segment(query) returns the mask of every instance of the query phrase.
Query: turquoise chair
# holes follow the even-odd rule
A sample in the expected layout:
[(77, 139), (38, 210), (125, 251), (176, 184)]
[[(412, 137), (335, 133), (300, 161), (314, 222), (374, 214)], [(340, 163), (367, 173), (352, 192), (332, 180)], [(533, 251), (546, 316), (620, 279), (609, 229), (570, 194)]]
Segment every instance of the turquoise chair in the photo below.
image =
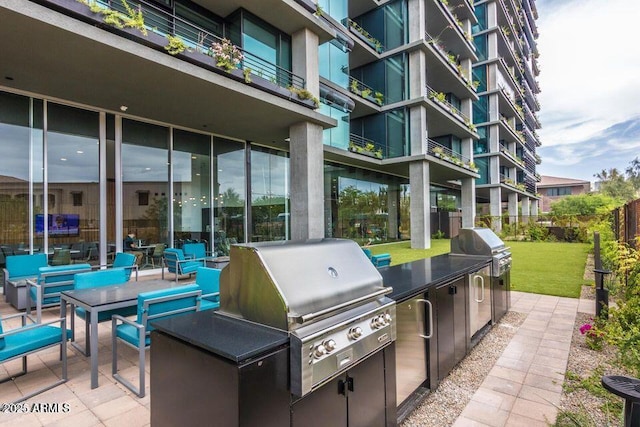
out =
[(219, 308), (220, 302), (219, 295), (220, 281), (220, 274), (221, 270), (219, 269), (204, 267), (198, 267), (196, 274), (196, 283), (202, 291), (200, 306), (200, 311)]
[(184, 255), (186, 259), (201, 259), (212, 258), (211, 253), (207, 254), (206, 248), (204, 243), (185, 243), (182, 248)]
[[(3, 287), (5, 296), (5, 300), (19, 310), (25, 309), (27, 303), (26, 286), (18, 285), (17, 281), (36, 278), (39, 273), (39, 268), (47, 266), (48, 258), (46, 253), (38, 253), (30, 255), (10, 255), (6, 257), (6, 264), (3, 270)], [(8, 285), (8, 281), (14, 282), (14, 285)]]
[[(131, 320), (115, 314), (112, 318), (112, 376), (139, 397), (145, 397), (145, 349), (150, 347), (151, 341), (150, 334), (153, 329), (150, 323), (158, 320), (175, 316), (189, 312), (194, 312), (199, 310), (201, 291), (197, 284), (188, 285), (138, 294), (137, 311), (137, 319)], [(121, 340), (126, 344), (138, 350), (139, 358), (139, 383), (137, 387), (119, 374), (117, 364), (117, 340)]]
[[(71, 332), (66, 329), (66, 318), (61, 318), (38, 324), (27, 324), (27, 320), (33, 321), (26, 313), (20, 313), (0, 319), (0, 364), (22, 358), (22, 371), (17, 374), (10, 374), (8, 378), (1, 379), (0, 383), (11, 381), (20, 376), (27, 374), (27, 356), (48, 348), (59, 345), (62, 364), (62, 374), (60, 379), (22, 397), (11, 403), (18, 403), (66, 382), (67, 378), (67, 354), (66, 341)], [(18, 317), (22, 317), (21, 326), (5, 332), (2, 326), (2, 321)], [(60, 323), (59, 327), (52, 324)]]
[(373, 255), (370, 249), (366, 248), (361, 248), (365, 254), (371, 261), (375, 267), (380, 267), (389, 266), (391, 262), (391, 255), (387, 253)]
[[(88, 289), (121, 284), (129, 281), (130, 270), (123, 268), (116, 268), (76, 274), (74, 277), (74, 289)], [(74, 341), (74, 336), (71, 342), (72, 346), (80, 351), (86, 356), (91, 356), (87, 345), (90, 341), (90, 336), (89, 317), (85, 309), (81, 307), (76, 307), (75, 314), (85, 321), (85, 348), (79, 347)], [(124, 316), (132, 316), (136, 314), (136, 307), (127, 307), (123, 308), (99, 312), (98, 315), (98, 322), (110, 321), (114, 314), (118, 314)], [(71, 330), (75, 332), (75, 317), (71, 316)], [(131, 255), (131, 257), (135, 260), (135, 256)]]
[(198, 268), (205, 266), (205, 260), (203, 259), (194, 260), (185, 258), (184, 253), (181, 249), (170, 248), (165, 250), (163, 254), (164, 264), (161, 276), (164, 280), (164, 266), (166, 266), (169, 272), (175, 274), (175, 282), (177, 283), (180, 275), (192, 274), (196, 273)]
[(138, 281), (138, 266), (136, 263), (136, 257), (131, 253), (118, 252), (115, 256), (114, 263), (110, 266), (113, 268), (120, 268), (124, 269), (127, 273), (127, 280), (129, 280), (132, 273), (135, 269), (135, 280)]
[(37, 280), (27, 280), (27, 313), (30, 314), (31, 308), (35, 303), (37, 314), (37, 323), (41, 322), (43, 308), (59, 305), (60, 299), (60, 292), (74, 289), (74, 275), (78, 273), (87, 272), (91, 271), (91, 264), (72, 264), (66, 265), (46, 267), (40, 267)]

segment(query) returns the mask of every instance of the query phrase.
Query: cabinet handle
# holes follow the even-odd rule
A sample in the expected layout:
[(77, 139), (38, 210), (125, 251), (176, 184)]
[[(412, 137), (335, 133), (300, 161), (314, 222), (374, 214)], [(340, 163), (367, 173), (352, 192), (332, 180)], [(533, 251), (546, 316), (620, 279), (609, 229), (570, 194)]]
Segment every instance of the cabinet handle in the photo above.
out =
[(341, 380), (339, 380), (338, 383), (338, 394), (345, 395), (346, 395), (345, 381)]
[(347, 389), (351, 392), (355, 391), (354, 390), (354, 381), (352, 377), (347, 376)]
[(477, 286), (473, 287), (475, 288), (475, 294), (474, 298), (477, 303), (482, 303), (485, 299), (485, 284), (484, 277), (480, 275), (476, 275), (475, 277), (474, 275), (474, 284), (475, 286), (476, 280), (477, 279), (479, 279), (480, 283), (481, 293), (481, 297), (479, 300), (477, 297)]
[[(428, 309), (429, 330), (427, 335), (422, 334), (418, 334), (421, 338), (428, 339), (432, 338), (433, 334), (433, 309), (432, 304), (429, 300), (423, 299), (418, 299), (417, 302), (422, 302), (426, 305), (428, 306), (429, 310)], [(418, 323), (419, 328), (423, 326), (419, 324), (419, 320)]]

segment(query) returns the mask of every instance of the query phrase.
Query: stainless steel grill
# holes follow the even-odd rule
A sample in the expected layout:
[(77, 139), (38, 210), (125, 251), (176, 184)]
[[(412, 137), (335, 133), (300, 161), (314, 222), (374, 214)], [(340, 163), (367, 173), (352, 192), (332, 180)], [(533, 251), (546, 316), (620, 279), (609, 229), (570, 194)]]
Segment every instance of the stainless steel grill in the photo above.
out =
[(512, 259), (510, 250), (498, 236), (491, 230), (487, 228), (464, 228), (460, 229), (458, 235), (451, 239), (451, 255), (479, 256), (492, 257), (492, 277), (498, 277), (509, 271), (511, 268)]
[(354, 241), (339, 239), (320, 239), (301, 242), (271, 242), (235, 245), (231, 248), (230, 263), (222, 272), (220, 287), (220, 311), (224, 314), (288, 331), (290, 338), (290, 379), (291, 393), (297, 396), (305, 395), (372, 353), (396, 340), (395, 317), (395, 302), (384, 296), (393, 289), (383, 286), (382, 278), (358, 245)]

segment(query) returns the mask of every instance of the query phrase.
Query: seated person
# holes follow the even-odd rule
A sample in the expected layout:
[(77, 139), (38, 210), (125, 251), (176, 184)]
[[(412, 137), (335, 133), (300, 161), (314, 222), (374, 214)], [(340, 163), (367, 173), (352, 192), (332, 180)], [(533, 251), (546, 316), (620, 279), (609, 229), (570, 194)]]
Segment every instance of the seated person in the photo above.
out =
[(137, 251), (137, 246), (135, 238), (135, 233), (130, 232), (124, 240), (123, 244), (123, 248), (124, 252), (130, 252), (135, 255), (136, 259), (136, 263), (139, 267), (141, 264), (144, 253), (138, 250)]

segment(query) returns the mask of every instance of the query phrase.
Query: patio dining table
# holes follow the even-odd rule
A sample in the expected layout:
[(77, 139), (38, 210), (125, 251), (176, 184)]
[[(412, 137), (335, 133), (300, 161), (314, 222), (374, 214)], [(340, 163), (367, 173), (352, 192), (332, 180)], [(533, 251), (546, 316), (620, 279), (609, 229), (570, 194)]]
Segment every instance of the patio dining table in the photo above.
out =
[(71, 315), (72, 345), (77, 348), (75, 342), (75, 307), (81, 307), (85, 309), (89, 317), (90, 338), (88, 343), (91, 369), (91, 389), (98, 388), (98, 316), (100, 312), (116, 309), (136, 306), (138, 294), (178, 286), (174, 281), (154, 280), (137, 282), (127, 282), (123, 284), (84, 289), (70, 290), (61, 292), (60, 314), (62, 318), (66, 318), (67, 303), (70, 305)]

